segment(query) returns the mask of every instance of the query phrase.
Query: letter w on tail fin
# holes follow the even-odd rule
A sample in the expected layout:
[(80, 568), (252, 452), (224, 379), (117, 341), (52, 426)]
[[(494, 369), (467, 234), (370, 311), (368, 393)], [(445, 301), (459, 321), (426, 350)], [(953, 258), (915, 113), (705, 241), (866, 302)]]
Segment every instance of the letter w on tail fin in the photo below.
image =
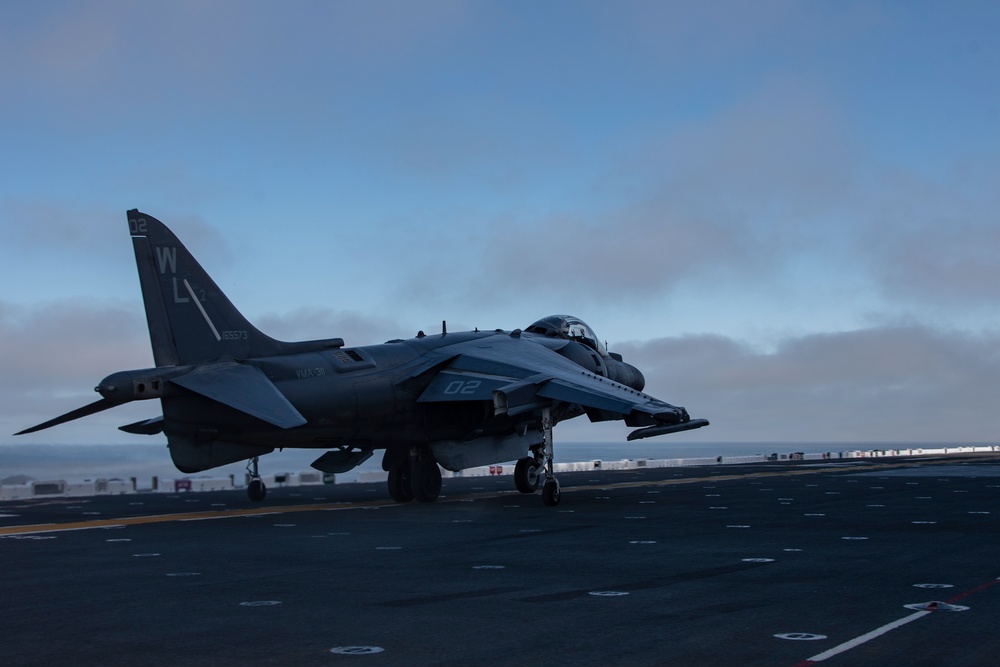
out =
[(133, 209), (128, 212), (129, 226), (134, 248), (156, 366), (192, 364), (224, 358), (243, 359), (279, 353), (284, 344), (263, 334), (247, 321), (173, 233), (157, 219)]

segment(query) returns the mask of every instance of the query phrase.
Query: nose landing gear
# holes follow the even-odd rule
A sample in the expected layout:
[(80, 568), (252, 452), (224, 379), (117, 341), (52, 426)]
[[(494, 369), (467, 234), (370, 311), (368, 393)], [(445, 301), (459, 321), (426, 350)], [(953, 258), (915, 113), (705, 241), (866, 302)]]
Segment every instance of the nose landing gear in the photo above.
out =
[(542, 489), (543, 503), (548, 506), (557, 506), (560, 501), (560, 489), (559, 484), (553, 473), (553, 442), (552, 431), (553, 425), (549, 408), (544, 408), (542, 418), (542, 429), (543, 441), (541, 447), (532, 447), (532, 455), (518, 460), (515, 467), (514, 478), (516, 488), (522, 493), (530, 494), (535, 493), (542, 478), (544, 478)]

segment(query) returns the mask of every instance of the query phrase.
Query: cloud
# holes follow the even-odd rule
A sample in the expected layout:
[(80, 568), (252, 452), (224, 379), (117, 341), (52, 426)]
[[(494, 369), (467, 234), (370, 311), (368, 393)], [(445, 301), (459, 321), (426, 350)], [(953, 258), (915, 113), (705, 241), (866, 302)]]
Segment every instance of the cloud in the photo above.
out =
[(728, 337), (714, 335), (692, 336), (618, 345), (617, 350), (647, 375), (647, 391), (665, 400), (687, 406), (692, 415), (710, 419), (712, 425), (697, 436), (719, 441), (886, 442), (934, 442), (991, 441), (1000, 430), (1000, 418), (995, 407), (996, 386), (1000, 379), (1000, 334), (975, 335), (910, 324), (838, 333), (814, 334), (785, 340), (772, 352), (761, 352)]
[[(145, 368), (153, 365), (143, 314), (116, 302), (74, 299), (30, 306), (17, 305), (0, 301), (0, 416), (0, 425), (8, 435), (99, 399), (92, 390), (102, 378), (117, 370)], [(125, 437), (114, 429), (118, 426), (159, 412), (159, 406), (139, 401), (136, 406), (127, 406), (60, 427), (58, 431), (47, 431), (23, 437), (36, 442), (114, 442)]]
[(1000, 181), (1000, 161), (991, 156), (970, 156), (943, 166), (940, 174), (925, 174), (911, 168), (899, 167), (887, 170), (879, 179), (877, 191), (865, 198), (867, 208), (860, 212), (867, 227), (857, 236), (857, 252), (868, 258), (875, 283), (887, 297), (913, 304), (964, 308), (970, 306), (996, 308), (1000, 305), (1000, 197), (994, 183)]
[(306, 306), (281, 314), (271, 313), (258, 318), (255, 325), (266, 334), (277, 339), (291, 341), (320, 339), (337, 337), (343, 338), (347, 347), (381, 343), (391, 339), (409, 337), (415, 335), (417, 331), (404, 331), (400, 325), (392, 321), (359, 313), (355, 311), (342, 311), (316, 306)]
[[(584, 200), (559, 202), (557, 210), (534, 207), (535, 213), (522, 213), (513, 206), (498, 212), (467, 210), (462, 231), (425, 229), (415, 242), (447, 255), (449, 268), (463, 276), (459, 298), (472, 304), (514, 293), (531, 293), (550, 298), (587, 293), (591, 301), (639, 303), (697, 285), (700, 290), (726, 289), (783, 275), (792, 264), (843, 233), (827, 224), (855, 186), (853, 138), (828, 94), (799, 79), (777, 78), (706, 119), (684, 123), (645, 123), (622, 133), (620, 146), (603, 155), (601, 169), (583, 186)], [(402, 283), (411, 294), (434, 293), (431, 266), (413, 266), (415, 275)]]

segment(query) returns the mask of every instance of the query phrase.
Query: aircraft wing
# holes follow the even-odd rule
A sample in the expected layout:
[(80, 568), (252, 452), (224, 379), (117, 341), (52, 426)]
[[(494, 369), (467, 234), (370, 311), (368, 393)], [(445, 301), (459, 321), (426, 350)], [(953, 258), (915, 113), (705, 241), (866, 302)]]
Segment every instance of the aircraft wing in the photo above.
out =
[(608, 419), (624, 419), (628, 425), (649, 427), (634, 431), (628, 438), (633, 439), (702, 427), (709, 423), (705, 420), (691, 420), (684, 408), (672, 405), (654, 397), (588, 371), (545, 346), (526, 340), (518, 345), (478, 345), (475, 350), (461, 353), (439, 372), (418, 398), (418, 402), (493, 401), (496, 412), (515, 416), (558, 402), (582, 406), (593, 421)]

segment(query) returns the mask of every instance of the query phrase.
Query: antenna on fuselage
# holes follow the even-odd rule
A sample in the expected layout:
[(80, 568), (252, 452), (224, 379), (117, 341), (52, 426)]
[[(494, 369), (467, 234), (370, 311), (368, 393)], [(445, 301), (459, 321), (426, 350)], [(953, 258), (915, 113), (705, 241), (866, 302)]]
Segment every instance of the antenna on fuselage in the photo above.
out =
[(442, 320), (442, 335), (446, 335), (447, 333), (446, 320)]

